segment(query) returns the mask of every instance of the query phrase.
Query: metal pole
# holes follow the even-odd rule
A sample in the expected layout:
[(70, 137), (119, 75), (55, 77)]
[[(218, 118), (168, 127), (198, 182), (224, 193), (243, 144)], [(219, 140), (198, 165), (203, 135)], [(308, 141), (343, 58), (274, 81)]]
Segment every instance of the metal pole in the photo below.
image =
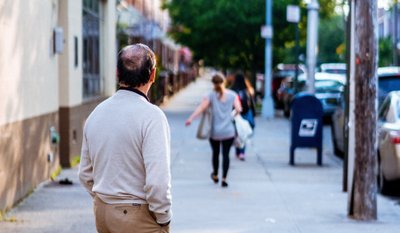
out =
[(266, 37), (265, 44), (265, 70), (264, 83), (265, 81), (264, 88), (264, 96), (262, 108), (262, 116), (269, 119), (273, 117), (274, 115), (274, 111), (273, 100), (271, 94), (272, 69), (272, 0), (266, 0), (266, 26), (271, 33)]
[(398, 16), (398, 5), (397, 0), (394, 1), (393, 12), (393, 65), (396, 66), (398, 65), (398, 50), (397, 46), (398, 40), (398, 24), (397, 20)]
[(298, 84), (299, 66), (299, 23), (296, 23), (295, 26), (295, 38), (296, 42), (295, 55), (296, 60), (295, 65), (296, 65), (295, 70), (295, 75), (294, 88), (296, 93), (298, 88)]
[(350, 44), (349, 73), (349, 85), (348, 120), (347, 125), (348, 129), (348, 133), (347, 149), (346, 156), (347, 154), (347, 179), (348, 201), (348, 213), (353, 212), (352, 207), (352, 191), (354, 171), (355, 153), (355, 112), (354, 114), (355, 108), (355, 59), (356, 61), (355, 52), (355, 16), (355, 0), (350, 0)]
[(307, 60), (308, 82), (308, 91), (311, 93), (315, 93), (315, 86), (314, 86), (316, 62), (318, 42), (318, 15), (319, 5), (317, 0), (312, 0), (312, 2), (308, 4), (307, 9), (308, 9), (307, 36)]
[(349, 132), (348, 121), (350, 112), (349, 111), (350, 88), (351, 82), (350, 84), (351, 69), (353, 69), (351, 62), (351, 52), (354, 46), (350, 43), (352, 42), (351, 37), (355, 33), (351, 33), (352, 27), (352, 21), (354, 21), (353, 9), (353, 4), (351, 0), (349, 3), (350, 10), (347, 16), (347, 22), (345, 19), (346, 25), (346, 37), (345, 35), (346, 43), (346, 62), (347, 66), (346, 75), (346, 80), (345, 93), (344, 98), (345, 104), (344, 115), (345, 113), (343, 129), (344, 135), (343, 134), (344, 140), (344, 147), (343, 170), (343, 185), (342, 190), (347, 193), (348, 190), (348, 164), (349, 156), (348, 152), (349, 144)]

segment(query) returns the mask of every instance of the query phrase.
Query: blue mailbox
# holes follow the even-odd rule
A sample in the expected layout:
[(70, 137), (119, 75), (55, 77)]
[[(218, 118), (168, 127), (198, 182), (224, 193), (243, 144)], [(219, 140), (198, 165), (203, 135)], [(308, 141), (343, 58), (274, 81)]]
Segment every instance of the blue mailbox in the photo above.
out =
[(317, 164), (321, 166), (322, 164), (322, 142), (323, 108), (321, 102), (313, 95), (306, 93), (299, 93), (293, 99), (291, 107), (292, 111), (291, 126), (291, 136), (290, 159), (290, 165), (294, 165), (294, 153), (296, 148), (305, 148), (312, 147), (317, 149)]

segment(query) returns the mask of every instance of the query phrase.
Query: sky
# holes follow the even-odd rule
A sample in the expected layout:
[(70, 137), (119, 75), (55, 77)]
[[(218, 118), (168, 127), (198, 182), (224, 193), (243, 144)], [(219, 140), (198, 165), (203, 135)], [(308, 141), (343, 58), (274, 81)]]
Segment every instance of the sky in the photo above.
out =
[(392, 0), (378, 0), (378, 8), (388, 8), (390, 3), (394, 1)]

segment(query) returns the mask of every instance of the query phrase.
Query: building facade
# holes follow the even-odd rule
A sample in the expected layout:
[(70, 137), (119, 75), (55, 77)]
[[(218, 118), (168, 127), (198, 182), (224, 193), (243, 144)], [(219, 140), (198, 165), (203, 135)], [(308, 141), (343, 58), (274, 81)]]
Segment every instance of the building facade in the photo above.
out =
[(71, 165), (72, 160), (80, 155), (82, 127), (88, 115), (98, 103), (115, 92), (116, 84), (115, 72), (116, 60), (116, 0), (29, 0), (2, 0), (0, 4), (0, 30), (2, 34), (0, 38), (0, 92), (2, 96), (0, 102), (0, 211), (4, 211), (12, 206), (41, 182), (49, 178), (61, 165), (67, 167)]
[(168, 35), (168, 31), (170, 27), (171, 21), (168, 11), (162, 8), (162, 0), (119, 0), (117, 8), (118, 20), (118, 37), (119, 46), (122, 47), (126, 44), (141, 43), (148, 45), (155, 53), (157, 57), (158, 71), (158, 77), (149, 94), (151, 101), (157, 104), (161, 104), (165, 99), (178, 91), (190, 82), (194, 80), (198, 73), (197, 65), (192, 62), (192, 58), (190, 50), (186, 47), (176, 44)]
[(392, 61), (391, 65), (395, 65), (395, 66), (399, 65), (400, 45), (400, 22), (399, 3), (396, 8), (394, 4), (390, 9), (382, 8), (378, 9), (378, 18), (377, 16), (378, 24), (378, 31), (377, 29), (379, 39), (385, 39), (390, 38), (392, 45)]

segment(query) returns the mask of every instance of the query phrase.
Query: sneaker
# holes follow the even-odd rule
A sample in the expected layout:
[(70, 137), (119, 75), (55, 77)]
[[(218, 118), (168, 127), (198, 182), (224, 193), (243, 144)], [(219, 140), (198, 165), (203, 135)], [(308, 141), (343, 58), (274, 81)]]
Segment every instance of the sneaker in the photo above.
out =
[(221, 186), (224, 187), (228, 187), (228, 183), (227, 182), (223, 180), (221, 183)]

